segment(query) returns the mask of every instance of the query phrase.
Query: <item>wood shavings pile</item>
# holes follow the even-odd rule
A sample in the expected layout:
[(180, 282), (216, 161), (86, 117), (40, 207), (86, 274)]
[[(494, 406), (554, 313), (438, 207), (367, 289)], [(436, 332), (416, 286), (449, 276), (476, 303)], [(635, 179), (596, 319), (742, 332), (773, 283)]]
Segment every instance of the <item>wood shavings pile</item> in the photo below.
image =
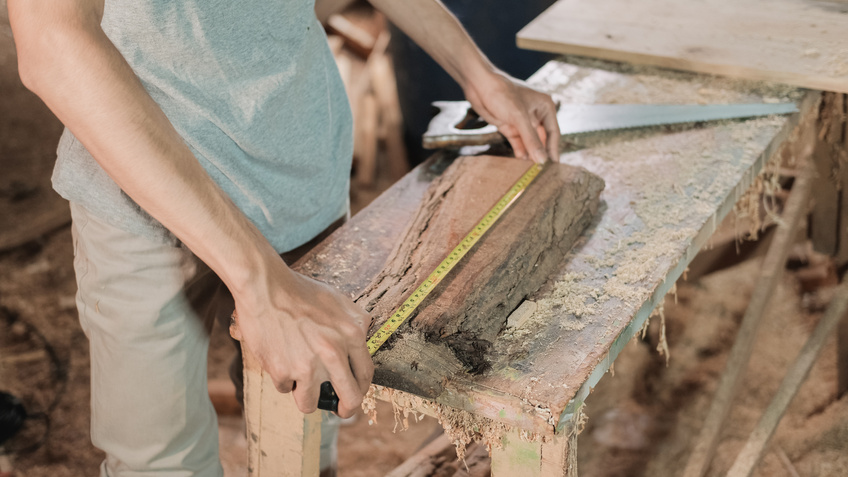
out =
[[(586, 277), (582, 274), (571, 272), (558, 278), (553, 290), (550, 295), (551, 300), (545, 300), (537, 309), (533, 317), (542, 316), (548, 316), (555, 313), (559, 315), (565, 314), (572, 315), (577, 318), (596, 313), (597, 309), (597, 302), (600, 298), (596, 289), (581, 281)], [(584, 323), (574, 320), (564, 324), (564, 329), (578, 330), (583, 328)]]
[[(713, 216), (712, 226), (716, 227), (715, 208), (724, 198), (729, 184), (739, 182), (738, 169), (729, 165), (730, 161), (762, 154), (761, 136), (779, 128), (785, 119), (777, 117), (765, 117), (739, 123), (723, 122), (725, 127), (695, 131), (670, 152), (665, 136), (653, 135), (645, 131), (611, 135), (606, 143), (598, 145), (590, 150), (573, 153), (583, 159), (614, 163), (628, 190), (637, 191), (626, 203), (620, 196), (614, 206), (631, 210), (632, 214), (619, 213), (626, 217), (614, 228), (608, 229), (610, 246), (603, 254), (581, 257), (588, 266), (605, 271), (606, 280), (594, 287), (585, 281), (586, 275), (570, 271), (558, 277), (552, 292), (537, 300), (538, 306), (537, 314), (548, 320), (554, 315), (560, 316), (570, 314), (583, 321), (563, 320), (565, 330), (580, 330), (586, 325), (585, 321), (598, 315), (607, 301), (614, 298), (627, 303), (642, 301), (670, 264), (671, 257), (681, 252), (668, 244), (684, 246), (699, 232), (695, 225), (702, 224), (703, 217)], [(749, 210), (761, 203), (763, 194), (772, 194), (778, 186), (771, 167), (766, 169), (765, 178), (757, 177), (751, 190), (744, 194), (737, 209), (743, 213), (759, 214), (759, 209)], [(703, 160), (693, 161), (689, 157), (699, 157)], [(735, 145), (744, 144), (741, 150)]]
[[(493, 447), (501, 448), (503, 436), (508, 432), (507, 426), (492, 420), (430, 401), (411, 394), (376, 385), (372, 385), (361, 406), (372, 422), (377, 422), (376, 401), (378, 395), (392, 404), (395, 423), (395, 430), (408, 430), (410, 422), (409, 417), (413, 417), (414, 422), (419, 422), (425, 414), (435, 417), (443, 428), (446, 435), (456, 448), (458, 459), (464, 460), (467, 446), (474, 441), (485, 441), (488, 451)], [(531, 442), (541, 438), (537, 435), (532, 433), (524, 433), (521, 437)]]

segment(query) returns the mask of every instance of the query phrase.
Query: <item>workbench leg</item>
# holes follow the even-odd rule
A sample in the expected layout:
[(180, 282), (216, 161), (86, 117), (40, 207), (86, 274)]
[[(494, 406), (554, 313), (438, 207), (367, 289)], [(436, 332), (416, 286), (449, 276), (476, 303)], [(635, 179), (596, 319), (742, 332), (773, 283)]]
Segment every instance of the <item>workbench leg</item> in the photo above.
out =
[(524, 476), (529, 477), (576, 477), (576, 463), (569, 463), (569, 450), (574, 456), (576, 451), (576, 439), (570, 439), (564, 435), (556, 435), (547, 443), (523, 441), (517, 431), (513, 431), (505, 435), (500, 450), (493, 445), (492, 452), (492, 477)]
[(848, 315), (845, 315), (838, 326), (837, 343), (837, 368), (838, 372), (837, 395), (839, 399), (848, 392)]
[(250, 477), (274, 477), (281, 476), (302, 477), (315, 477), (319, 476), (321, 413), (317, 412), (307, 415), (302, 414), (297, 408), (291, 393), (282, 394), (277, 391), (269, 375), (262, 370), (257, 360), (248, 351), (244, 350), (245, 376), (244, 398), (248, 451), (248, 471)]

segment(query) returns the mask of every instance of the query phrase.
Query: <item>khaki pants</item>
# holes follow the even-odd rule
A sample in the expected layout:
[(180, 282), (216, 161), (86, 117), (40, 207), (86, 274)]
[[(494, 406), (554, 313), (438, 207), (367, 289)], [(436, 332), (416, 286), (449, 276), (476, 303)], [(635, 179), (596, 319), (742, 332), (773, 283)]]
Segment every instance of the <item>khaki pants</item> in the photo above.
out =
[[(118, 229), (93, 216), (83, 207), (72, 203), (74, 262), (78, 285), (77, 303), (82, 327), (90, 342), (92, 403), (91, 442), (108, 455), (101, 467), (101, 477), (175, 476), (223, 476), (218, 454), (217, 418), (207, 392), (207, 356), (210, 329), (216, 318), (226, 327), (233, 308), (232, 298), (219, 278), (185, 247), (165, 245)], [(326, 416), (322, 428), (322, 469), (334, 464), (334, 441), (339, 419)], [(305, 246), (283, 256), (290, 264), (327, 234), (329, 230)], [(240, 358), (231, 371), (240, 390)]]

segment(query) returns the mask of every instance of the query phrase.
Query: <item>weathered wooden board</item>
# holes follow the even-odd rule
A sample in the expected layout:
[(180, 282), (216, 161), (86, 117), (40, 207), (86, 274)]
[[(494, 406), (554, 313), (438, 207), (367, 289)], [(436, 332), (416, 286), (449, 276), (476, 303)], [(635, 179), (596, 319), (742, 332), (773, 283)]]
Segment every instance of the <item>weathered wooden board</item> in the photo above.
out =
[[(699, 249), (787, 136), (800, 116), (812, 114), (817, 95), (787, 88), (643, 68), (622, 70), (602, 62), (588, 62), (589, 67), (553, 61), (531, 78), (531, 83), (554, 94), (558, 100), (573, 103), (754, 102), (769, 98), (798, 101), (802, 112), (795, 116), (715, 123), (700, 127), (686, 125), (568, 138), (585, 149), (563, 154), (561, 161), (584, 167), (606, 181), (599, 213), (555, 274), (534, 298), (538, 305), (536, 311), (520, 328), (502, 331), (487, 354), (492, 368), (479, 375), (445, 372), (442, 394), (433, 401), (517, 427), (547, 433), (577, 409), (623, 347), (638, 330)], [(300, 271), (321, 278), (355, 298), (381, 272), (400, 234), (405, 230), (431, 182), (443, 169), (445, 161), (437, 156), (414, 170), (296, 265)]]
[(688, 1), (664, 0), (601, 0), (590, 2), (578, 0), (560, 0), (518, 33), (518, 47), (564, 54), (572, 54), (758, 80), (773, 81), (829, 91), (848, 92), (848, 45), (845, 40), (848, 29), (848, 2), (833, 0), (710, 0)]
[[(443, 393), (442, 383), (446, 374), (480, 374), (489, 368), (488, 351), (506, 325), (507, 317), (528, 294), (535, 292), (558, 267), (562, 259), (588, 224), (596, 210), (603, 181), (583, 169), (563, 164), (549, 164), (490, 230), (419, 307), (414, 316), (374, 356), (376, 368), (375, 383), (433, 398)], [(356, 300), (370, 312), (373, 319), (370, 334), (374, 333), (413, 291), (437, 266), (530, 166), (529, 162), (503, 157), (460, 157), (431, 184), (405, 231), (399, 237), (381, 272)]]

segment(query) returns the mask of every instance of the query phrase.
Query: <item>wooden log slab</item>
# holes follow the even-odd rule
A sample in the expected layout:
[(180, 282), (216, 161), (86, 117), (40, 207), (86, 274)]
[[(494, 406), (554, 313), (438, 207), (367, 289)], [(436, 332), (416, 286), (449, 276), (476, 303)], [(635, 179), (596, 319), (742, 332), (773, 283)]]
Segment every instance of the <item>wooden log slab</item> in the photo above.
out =
[[(603, 180), (581, 168), (562, 164), (549, 164), (505, 214), (419, 307), (408, 323), (403, 325), (375, 356), (377, 383), (432, 398), (441, 394), (445, 376), (457, 372), (481, 373), (490, 367), (487, 352), (505, 326), (509, 315), (527, 295), (536, 291), (556, 269), (597, 210)], [(372, 314), (371, 335), (437, 266), (528, 168), (530, 163), (507, 158), (485, 156), (459, 158), (430, 185), (401, 238), (397, 241), (382, 270), (356, 300)]]

